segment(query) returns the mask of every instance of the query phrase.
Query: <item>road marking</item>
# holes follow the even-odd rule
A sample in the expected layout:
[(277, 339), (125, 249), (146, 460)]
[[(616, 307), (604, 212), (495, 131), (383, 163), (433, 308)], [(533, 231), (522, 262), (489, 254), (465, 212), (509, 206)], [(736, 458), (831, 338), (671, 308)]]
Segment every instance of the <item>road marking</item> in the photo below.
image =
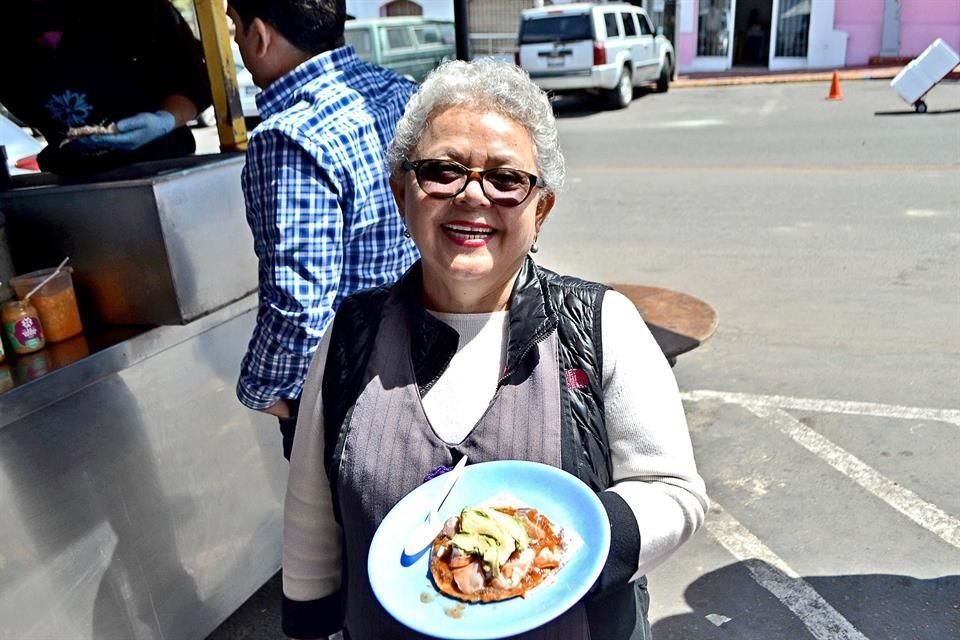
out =
[(928, 218), (941, 216), (946, 214), (946, 212), (930, 209), (909, 209), (905, 211), (905, 215), (909, 217), (920, 218)]
[(771, 407), (748, 406), (747, 410), (764, 419), (812, 453), (868, 491), (922, 527), (933, 533), (954, 547), (960, 548), (960, 521), (945, 512), (935, 505), (925, 501), (916, 494), (896, 483), (801, 422), (780, 409)]
[(699, 390), (682, 393), (682, 399), (690, 401), (719, 400), (741, 406), (767, 421), (812, 453), (902, 514), (956, 548), (960, 548), (960, 521), (933, 504), (925, 501), (916, 494), (886, 477), (878, 471), (784, 411), (790, 409), (829, 413), (889, 417), (903, 419), (940, 421), (960, 426), (960, 411), (868, 403), (839, 401)]
[(834, 608), (807, 582), (745, 527), (714, 501), (705, 522), (708, 533), (749, 570), (754, 580), (794, 613), (817, 640), (868, 640), (865, 636)]
[(712, 126), (717, 126), (726, 124), (724, 121), (715, 119), (701, 119), (697, 120), (690, 120), (670, 121), (658, 123), (650, 123), (644, 128), (696, 128)]
[[(636, 165), (611, 165), (567, 166), (568, 173), (645, 173), (656, 172), (679, 173), (727, 172), (734, 173), (756, 172), (763, 173), (812, 174), (828, 173), (837, 174), (928, 172), (954, 174), (958, 173), (956, 165), (944, 164), (902, 165), (897, 164), (871, 165), (750, 165), (743, 164), (717, 165), (697, 165), (640, 164)], [(650, 125), (637, 128), (654, 128)]]
[(923, 420), (938, 421), (960, 426), (960, 410), (924, 408), (873, 403), (801, 398), (786, 396), (772, 396), (704, 390), (698, 390), (681, 393), (682, 399), (696, 402), (714, 399), (743, 406), (765, 408), (770, 407), (821, 412), (896, 418), (912, 420)]

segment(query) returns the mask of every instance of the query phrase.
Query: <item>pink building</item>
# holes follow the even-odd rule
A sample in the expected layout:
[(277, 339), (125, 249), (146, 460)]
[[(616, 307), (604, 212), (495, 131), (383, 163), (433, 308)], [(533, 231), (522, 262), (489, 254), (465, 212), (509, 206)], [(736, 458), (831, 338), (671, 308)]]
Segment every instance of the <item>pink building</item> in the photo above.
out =
[(656, 22), (663, 24), (675, 43), (680, 71), (720, 71), (742, 66), (766, 68), (773, 70), (835, 68), (868, 64), (873, 57), (912, 58), (922, 52), (937, 38), (942, 38), (953, 50), (960, 50), (960, 0), (641, 0)]

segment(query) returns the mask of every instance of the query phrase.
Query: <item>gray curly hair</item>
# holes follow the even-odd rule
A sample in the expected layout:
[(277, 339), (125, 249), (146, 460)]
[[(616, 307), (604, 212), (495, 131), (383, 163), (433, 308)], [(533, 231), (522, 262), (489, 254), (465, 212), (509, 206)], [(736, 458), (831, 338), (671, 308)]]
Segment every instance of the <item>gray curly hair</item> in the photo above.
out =
[(478, 59), (470, 62), (456, 60), (445, 62), (428, 75), (419, 90), (411, 99), (396, 129), (395, 136), (388, 149), (388, 159), (391, 175), (398, 179), (402, 173), (401, 165), (417, 145), (433, 117), (448, 108), (456, 106), (490, 109), (518, 123), (530, 133), (534, 144), (538, 170), (544, 182), (543, 193), (555, 192), (562, 188), (565, 176), (565, 161), (559, 145), (558, 133), (552, 108), (545, 93), (531, 81), (526, 72), (510, 63), (489, 59)]

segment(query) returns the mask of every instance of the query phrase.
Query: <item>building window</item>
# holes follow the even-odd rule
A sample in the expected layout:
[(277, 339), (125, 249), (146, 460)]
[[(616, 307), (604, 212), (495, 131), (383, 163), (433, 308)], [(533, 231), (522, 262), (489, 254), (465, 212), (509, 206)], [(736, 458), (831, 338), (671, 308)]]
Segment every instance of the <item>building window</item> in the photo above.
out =
[(381, 8), (381, 15), (390, 16), (420, 16), (424, 13), (422, 7), (417, 3), (410, 0), (394, 0)]
[(780, 0), (775, 55), (779, 57), (807, 57), (810, 10), (811, 0)]
[(701, 0), (698, 24), (698, 35), (697, 56), (717, 56), (726, 57), (729, 51), (730, 29), (730, 0)]

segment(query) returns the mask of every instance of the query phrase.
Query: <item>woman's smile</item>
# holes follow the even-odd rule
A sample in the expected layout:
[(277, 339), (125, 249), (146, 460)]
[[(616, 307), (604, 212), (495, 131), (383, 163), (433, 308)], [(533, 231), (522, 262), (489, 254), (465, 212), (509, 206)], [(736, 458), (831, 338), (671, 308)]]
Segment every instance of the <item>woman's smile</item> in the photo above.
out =
[(457, 245), (468, 248), (477, 248), (485, 246), (497, 233), (496, 229), (483, 223), (463, 221), (457, 220), (440, 225), (447, 238)]

